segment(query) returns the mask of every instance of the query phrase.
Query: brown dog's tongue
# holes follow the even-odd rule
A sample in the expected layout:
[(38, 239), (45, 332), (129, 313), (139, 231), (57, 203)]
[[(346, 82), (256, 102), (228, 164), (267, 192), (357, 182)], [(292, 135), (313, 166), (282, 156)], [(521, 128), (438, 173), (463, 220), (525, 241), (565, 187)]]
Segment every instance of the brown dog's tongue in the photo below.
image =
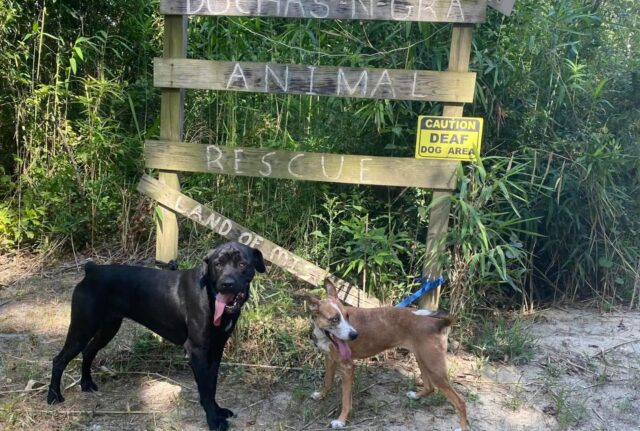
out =
[(336, 337), (334, 339), (338, 348), (340, 356), (342, 360), (350, 360), (352, 355), (351, 350), (345, 341), (341, 340)]
[(214, 310), (213, 323), (214, 326), (220, 326), (222, 316), (224, 312), (226, 306), (233, 300), (234, 296), (233, 294), (226, 294), (218, 293), (215, 298)]

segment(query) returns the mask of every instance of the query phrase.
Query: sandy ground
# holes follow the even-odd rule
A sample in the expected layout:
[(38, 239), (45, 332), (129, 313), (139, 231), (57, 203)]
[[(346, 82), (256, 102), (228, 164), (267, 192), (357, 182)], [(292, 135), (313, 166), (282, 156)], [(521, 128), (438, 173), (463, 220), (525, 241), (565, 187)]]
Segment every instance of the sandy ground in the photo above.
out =
[[(71, 290), (82, 276), (72, 269), (29, 275), (29, 268), (22, 268), (23, 274), (16, 276), (15, 267), (9, 276), (5, 265), (0, 271), (0, 429), (79, 430), (204, 430), (204, 413), (199, 405), (193, 379), (181, 349), (159, 341), (138, 325), (127, 323), (109, 346), (99, 353), (95, 363), (94, 377), (100, 389), (98, 393), (84, 394), (78, 387), (80, 359), (71, 362), (64, 379), (66, 403), (49, 407), (45, 401), (51, 359), (62, 345), (68, 324)], [(528, 329), (538, 340), (534, 360), (523, 366), (494, 363), (462, 351), (449, 355), (450, 374), (456, 388), (466, 400), (472, 430), (640, 430), (640, 312), (615, 310), (605, 314), (593, 309), (575, 308), (551, 308), (523, 318)], [(218, 396), (219, 403), (234, 410), (237, 416), (230, 421), (234, 430), (324, 430), (339, 408), (339, 384), (325, 400), (315, 402), (308, 397), (321, 383), (320, 357), (308, 364), (292, 364), (292, 368), (270, 368), (268, 360), (239, 364), (230, 363), (222, 367)], [(415, 388), (418, 377), (413, 359), (401, 351), (359, 364), (350, 427), (359, 430), (453, 430), (459, 426), (453, 407), (440, 394), (416, 402), (405, 398), (405, 391)]]

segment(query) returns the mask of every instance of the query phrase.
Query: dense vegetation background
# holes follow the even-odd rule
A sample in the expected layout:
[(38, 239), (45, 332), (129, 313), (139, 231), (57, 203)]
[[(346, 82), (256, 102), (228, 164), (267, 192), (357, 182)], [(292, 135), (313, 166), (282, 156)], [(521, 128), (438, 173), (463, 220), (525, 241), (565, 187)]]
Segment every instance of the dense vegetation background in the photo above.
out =
[[(465, 114), (486, 118), (483, 165), (465, 165), (459, 171), (459, 187), (452, 197), (452, 220), (443, 262), (450, 282), (445, 292), (445, 305), (455, 311), (476, 309), (489, 300), (492, 306), (526, 306), (556, 298), (596, 297), (605, 305), (638, 301), (640, 253), (640, 48), (640, 17), (634, 0), (518, 0), (514, 14), (508, 19), (490, 10), (487, 24), (476, 27), (471, 68), (478, 73), (476, 103), (465, 108)], [(152, 59), (161, 54), (162, 20), (156, 3), (143, 0), (84, 2), (69, 0), (0, 0), (0, 252), (82, 249), (107, 244), (130, 252), (152, 243), (154, 206), (135, 191), (136, 181), (144, 171), (142, 153), (143, 140), (159, 136), (159, 91), (152, 86)], [(268, 238), (394, 301), (408, 293), (421, 269), (430, 192), (425, 190), (182, 174), (183, 191)], [(208, 143), (385, 156), (413, 156), (417, 114), (441, 114), (441, 105), (425, 103), (194, 91), (187, 93), (186, 140)], [(195, 58), (394, 68), (446, 69), (451, 29), (449, 25), (385, 22), (346, 22), (205, 17), (190, 19), (188, 56)], [(199, 252), (213, 242), (212, 233), (181, 219), (181, 249)]]

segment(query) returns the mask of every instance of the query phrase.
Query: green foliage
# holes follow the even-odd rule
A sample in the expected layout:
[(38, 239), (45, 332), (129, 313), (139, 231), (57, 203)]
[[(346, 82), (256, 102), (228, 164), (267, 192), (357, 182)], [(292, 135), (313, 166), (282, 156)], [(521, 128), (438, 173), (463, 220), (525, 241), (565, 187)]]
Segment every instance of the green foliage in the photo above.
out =
[(472, 351), (479, 356), (495, 361), (502, 361), (512, 363), (517, 365), (528, 363), (534, 357), (537, 340), (528, 332), (528, 330), (520, 320), (515, 320), (511, 321), (500, 315), (498, 318), (491, 320), (485, 320), (478, 329), (471, 346)]
[[(458, 170), (459, 188), (448, 198), (453, 218), (440, 260), (448, 277), (443, 304), (455, 312), (472, 313), (484, 306), (514, 308), (554, 299), (596, 296), (609, 305), (637, 300), (637, 270), (640, 259), (639, 179), (640, 91), (640, 21), (633, 0), (586, 2), (582, 0), (519, 0), (511, 18), (490, 12), (487, 23), (476, 27), (471, 67), (478, 75), (476, 103), (467, 107), (465, 114), (485, 117), (484, 159)], [(111, 0), (102, 2), (28, 1), (2, 0), (0, 12), (0, 249), (47, 248), (52, 242), (77, 247), (106, 242), (131, 250), (133, 242), (149, 239), (153, 212), (132, 187), (143, 170), (142, 141), (159, 135), (159, 93), (152, 85), (152, 58), (161, 54), (162, 25), (156, 2)], [(398, 301), (417, 287), (412, 281), (421, 275), (431, 191), (385, 187), (363, 187), (196, 174), (180, 176), (183, 191), (253, 230), (390, 301)], [(219, 92), (191, 91), (187, 92), (185, 139), (196, 142), (317, 152), (411, 157), (413, 152), (417, 114), (441, 114), (442, 105), (431, 103)], [(446, 70), (451, 32), (448, 24), (194, 17), (189, 24), (189, 57), (198, 58), (345, 66)], [(209, 231), (182, 219), (182, 241), (206, 249), (215, 240)], [(274, 339), (285, 345), (291, 341), (272, 333)]]

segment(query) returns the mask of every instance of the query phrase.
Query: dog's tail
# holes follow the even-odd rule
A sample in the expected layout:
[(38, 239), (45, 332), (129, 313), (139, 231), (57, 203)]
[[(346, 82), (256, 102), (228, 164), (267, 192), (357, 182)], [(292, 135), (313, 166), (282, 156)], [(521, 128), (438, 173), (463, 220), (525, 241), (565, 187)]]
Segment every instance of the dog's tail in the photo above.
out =
[(446, 328), (450, 326), (455, 322), (455, 318), (447, 312), (442, 310), (438, 310), (431, 313), (430, 317), (438, 319), (438, 330), (441, 331)]

